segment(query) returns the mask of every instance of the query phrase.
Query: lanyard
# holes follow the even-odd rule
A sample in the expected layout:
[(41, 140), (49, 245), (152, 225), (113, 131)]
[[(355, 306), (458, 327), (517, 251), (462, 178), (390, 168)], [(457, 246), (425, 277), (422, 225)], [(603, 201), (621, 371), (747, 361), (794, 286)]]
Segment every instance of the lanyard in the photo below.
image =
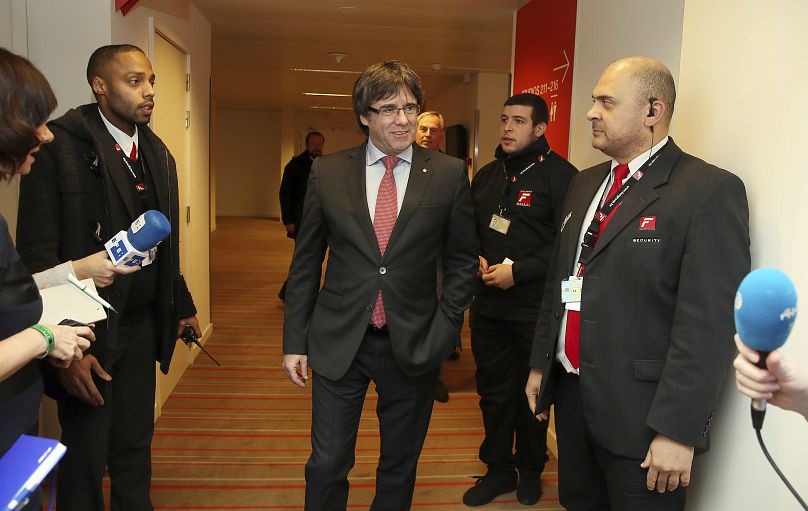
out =
[(579, 267), (577, 275), (582, 278), (584, 269), (588, 262), (600, 234), (600, 227), (602, 223), (620, 204), (627, 193), (644, 175), (654, 163), (667, 146), (666, 144), (634, 172), (610, 199), (605, 202), (595, 214), (583, 238), (580, 255), (578, 261)]
[(146, 192), (145, 175), (145, 169), (143, 170), (144, 178), (140, 178), (137, 174), (129, 161), (125, 156), (121, 156), (122, 160), (129, 172), (130, 176), (132, 180), (135, 185), (136, 190), (141, 197)]

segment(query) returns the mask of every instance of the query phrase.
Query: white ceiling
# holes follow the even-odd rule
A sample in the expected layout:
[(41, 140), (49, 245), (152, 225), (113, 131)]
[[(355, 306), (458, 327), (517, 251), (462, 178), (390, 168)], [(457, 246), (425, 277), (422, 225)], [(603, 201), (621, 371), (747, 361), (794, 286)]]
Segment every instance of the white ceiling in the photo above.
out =
[[(310, 110), (313, 106), (324, 107), (350, 108), (350, 97), (304, 97), (303, 92), (350, 94), (358, 72), (371, 63), (393, 59), (405, 61), (422, 77), (428, 100), (460, 81), (466, 73), (484, 72), (509, 73), (514, 11), (528, 0), (410, 0), (406, 2), (386, 0), (192, 0), (213, 25), (212, 67), (217, 105), (231, 108), (272, 109), (292, 106), (297, 110)], [(296, 69), (350, 70), (354, 74), (290, 71)], [(349, 53), (338, 65), (329, 52)], [(358, 12), (346, 12), (340, 7), (349, 7)], [(432, 64), (440, 64), (440, 70), (434, 72)]]

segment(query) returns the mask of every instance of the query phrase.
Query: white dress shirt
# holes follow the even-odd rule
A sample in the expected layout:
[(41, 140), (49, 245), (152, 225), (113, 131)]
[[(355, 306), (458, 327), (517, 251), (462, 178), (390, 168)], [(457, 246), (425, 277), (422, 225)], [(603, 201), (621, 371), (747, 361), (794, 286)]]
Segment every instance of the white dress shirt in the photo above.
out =
[(138, 148), (138, 129), (136, 124), (134, 136), (130, 136), (109, 122), (99, 108), (99, 113), (107, 129), (126, 156), (130, 156), (133, 145)]

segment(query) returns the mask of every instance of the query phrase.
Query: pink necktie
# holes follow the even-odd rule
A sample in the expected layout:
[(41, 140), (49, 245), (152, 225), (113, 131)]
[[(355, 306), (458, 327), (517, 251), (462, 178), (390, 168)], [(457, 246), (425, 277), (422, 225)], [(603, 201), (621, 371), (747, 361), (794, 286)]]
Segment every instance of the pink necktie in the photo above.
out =
[[(379, 186), (376, 202), (373, 226), (381, 254), (384, 255), (389, 239), (397, 218), (397, 193), (393, 170), (400, 159), (398, 156), (388, 156), (381, 158), (385, 168), (385, 173)], [(386, 324), (386, 314), (384, 309), (381, 289), (379, 291), (371, 317), (372, 324), (379, 329)]]
[[(568, 310), (565, 337), (565, 354), (574, 368), (578, 369), (580, 360), (580, 311)], [(605, 203), (614, 196), (621, 187), (624, 179), (628, 176), (629, 168), (627, 164), (620, 164), (614, 168), (615, 177), (604, 202)], [(619, 203), (600, 224), (598, 236), (602, 233), (619, 206)], [(578, 277), (583, 277), (584, 271), (584, 266), (582, 265), (578, 273)]]
[(137, 160), (137, 148), (135, 144), (133, 142), (132, 148), (130, 154), (130, 159), (134, 161)]

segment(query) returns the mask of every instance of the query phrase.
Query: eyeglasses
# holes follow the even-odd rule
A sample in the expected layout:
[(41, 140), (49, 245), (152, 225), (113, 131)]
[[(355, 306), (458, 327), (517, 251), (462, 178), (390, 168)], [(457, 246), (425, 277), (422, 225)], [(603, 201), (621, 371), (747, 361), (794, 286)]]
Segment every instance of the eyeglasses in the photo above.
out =
[(417, 115), (420, 111), (420, 107), (416, 104), (407, 104), (400, 108), (392, 106), (385, 106), (379, 109), (372, 107), (368, 107), (369, 111), (370, 111), (385, 117), (390, 117), (398, 114), (399, 111), (403, 111), (407, 116)]

